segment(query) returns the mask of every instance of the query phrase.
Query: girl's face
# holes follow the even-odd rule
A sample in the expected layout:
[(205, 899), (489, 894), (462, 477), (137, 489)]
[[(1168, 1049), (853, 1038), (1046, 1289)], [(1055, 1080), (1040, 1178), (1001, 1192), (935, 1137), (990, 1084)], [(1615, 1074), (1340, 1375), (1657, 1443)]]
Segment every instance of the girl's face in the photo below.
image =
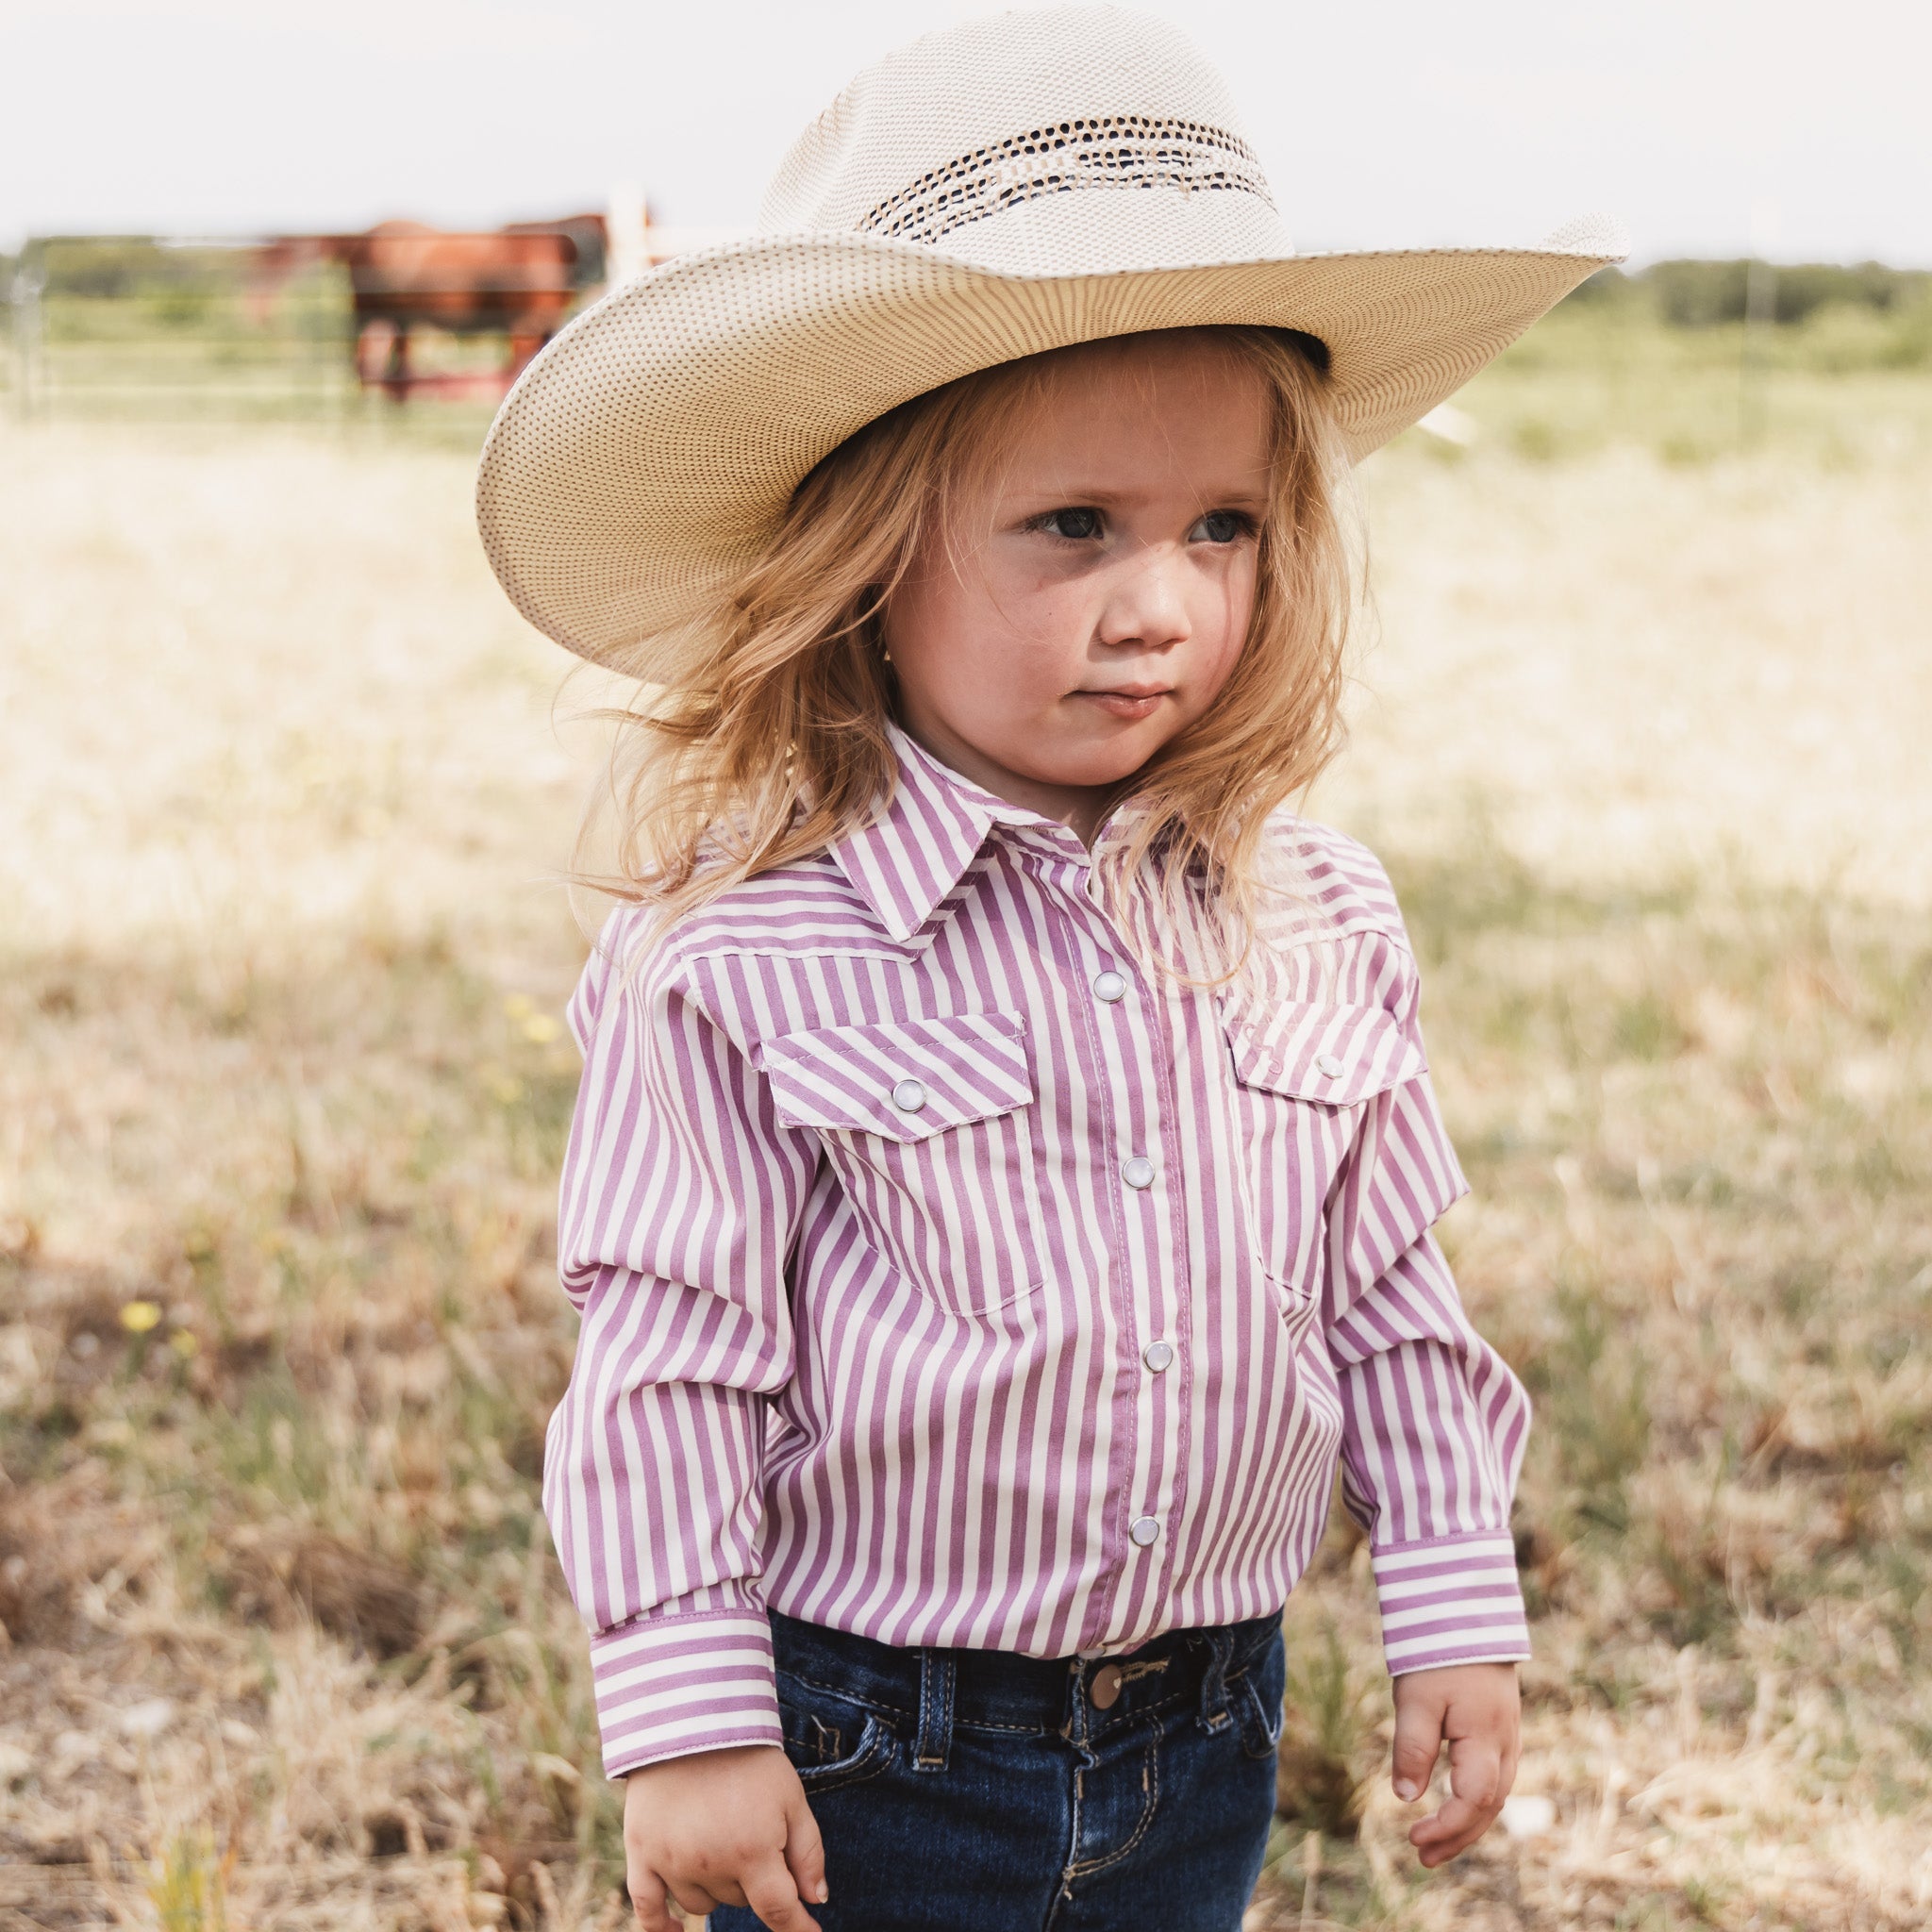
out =
[(947, 524), (928, 531), (885, 613), (885, 639), (899, 683), (901, 724), (937, 757), (994, 793), (1068, 823), (1090, 841), (1108, 792), (1214, 703), (1244, 643), (1255, 599), (1257, 532), (1269, 506), (1271, 398), (1262, 375), (1185, 329), (1058, 352), (1046, 397), (1005, 431), (1005, 458), (976, 491), (961, 492)]

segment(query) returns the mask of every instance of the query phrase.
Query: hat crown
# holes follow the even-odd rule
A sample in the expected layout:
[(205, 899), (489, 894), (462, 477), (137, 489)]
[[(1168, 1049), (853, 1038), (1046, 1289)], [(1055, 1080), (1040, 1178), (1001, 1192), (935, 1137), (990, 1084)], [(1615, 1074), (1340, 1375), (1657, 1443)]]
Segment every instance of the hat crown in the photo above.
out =
[(800, 480), (843, 440), (911, 398), (1013, 358), (1141, 331), (1235, 325), (1302, 330), (1327, 345), (1329, 400), (1347, 455), (1357, 459), (1439, 404), (1587, 275), (1627, 251), (1620, 227), (1595, 221), (1569, 225), (1538, 247), (1294, 253), (1218, 73), (1163, 21), (1089, 5), (986, 18), (916, 41), (859, 74), (791, 147), (764, 199), (761, 234), (678, 257), (606, 292), (531, 360), (497, 413), (478, 468), (477, 515), (491, 562), (520, 610), (568, 648), (663, 687), (704, 686), (718, 671), (710, 625), (783, 523)]
[(758, 224), (764, 231), (868, 233), (1015, 273), (1059, 273), (1159, 265), (1163, 259), (1242, 258), (1291, 253), (1264, 177), (1222, 77), (1186, 37), (1161, 19), (1122, 8), (1085, 6), (999, 14), (924, 36), (859, 72), (792, 145), (765, 193)]

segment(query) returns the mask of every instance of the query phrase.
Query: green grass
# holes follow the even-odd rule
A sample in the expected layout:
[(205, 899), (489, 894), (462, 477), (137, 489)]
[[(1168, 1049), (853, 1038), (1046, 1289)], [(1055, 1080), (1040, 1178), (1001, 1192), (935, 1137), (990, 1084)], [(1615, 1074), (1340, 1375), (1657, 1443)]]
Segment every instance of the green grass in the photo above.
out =
[[(1773, 892), (1706, 891), (1690, 880), (1650, 896), (1639, 921), (1620, 896), (1527, 890), (1517, 863), (1479, 846), (1451, 863), (1393, 858), (1393, 874), (1425, 968), (1432, 1064), (1475, 1196), (1443, 1229), (1467, 1300), (1531, 1387), (1536, 1412), (1515, 1528), (1540, 1657), (1526, 1673), (1531, 1740), (1583, 1736), (1606, 1718), (1631, 1735), (1664, 1722), (1718, 1763), (1760, 1730), (1797, 1754), (1761, 1776), (1794, 1781), (1787, 1820), (1862, 1805), (1874, 1819), (1932, 1817), (1925, 1740), (1932, 1701), (1932, 1394), (1918, 1348), (1932, 1272), (1932, 919)], [(1391, 1707), (1379, 1690), (1334, 1724), (1338, 1682), (1374, 1683), (1374, 1639), (1346, 1527), (1339, 1526), (1290, 1614), (1304, 1748), (1290, 1800), (1296, 1820), (1317, 1823), (1322, 1790), (1357, 1785), (1369, 1794), (1366, 1838), (1391, 1844), (1398, 1813), (1385, 1795)], [(1815, 1910), (1750, 1879), (1748, 1861), (1688, 1871), (1674, 1886), (1594, 1891), (1628, 1924), (1811, 1924)], [(1404, 1906), (1330, 1818), (1322, 1908), (1339, 1924), (1429, 1925), (1425, 1888)], [(1433, 1885), (1468, 1909), (1514, 1898), (1511, 1860), (1494, 1852)], [(1872, 1055), (1900, 1073), (1882, 1104), (1849, 1107), (1838, 1091), (1845, 1066)], [(1294, 1924), (1301, 1882), (1288, 1857), (1276, 1868), (1282, 1924)], [(1694, 1658), (1698, 1697), (1688, 1721), (1668, 1667)], [(1563, 1096), (1524, 1122), (1524, 1096), (1551, 1091)], [(1773, 1724), (1753, 1718), (1761, 1684), (1775, 1697)], [(1880, 1188), (1868, 1185), (1874, 1147), (1885, 1148)]]
[[(12, 442), (0, 612), (20, 653), (0, 786), (17, 824), (0, 948), (0, 1741), (28, 1754), (0, 1812), (0, 1870), (78, 1872), (98, 1847), (128, 1921), (209, 1910), (211, 1869), (231, 1924), (418, 1926), (460, 1894), (474, 1923), (598, 1924), (622, 1870), (618, 1796), (599, 1768), (585, 1649), (538, 1507), (543, 1427), (567, 1374), (575, 1324), (554, 1277), (554, 1186), (576, 1072), (557, 1021), (582, 952), (558, 895), (530, 882), (560, 852), (575, 797), (544, 724), (558, 663), (505, 619), (469, 522), (469, 454), (412, 412), (329, 435), (61, 428)], [(1446, 1924), (1900, 1927), (1932, 1818), (1932, 1395), (1923, 1343), (1932, 1280), (1932, 913), (1920, 902), (1784, 889), (1746, 865), (1543, 868), (1510, 844), (1486, 793), (1429, 776), (1428, 812), (1347, 818), (1389, 863), (1422, 962), (1431, 1069), (1474, 1191), (1441, 1230), (1473, 1316), (1524, 1375), (1537, 1405), (1514, 1530), (1535, 1624), (1524, 1786), (1557, 1802), (1557, 1829), (1422, 1874), (1386, 1778), (1391, 1713), (1361, 1542), (1340, 1519), (1291, 1606), (1286, 1807), (1257, 1924), (1300, 1924), (1308, 1833), (1320, 1853), (1311, 1922), (1420, 1932)], [(1620, 421), (1582, 309), (1561, 314), (1463, 398), (1486, 439), (1456, 477), (1416, 439), (1390, 453), (1389, 494), (1417, 648), (1476, 664), (1528, 595), (1518, 491), (1566, 528), (1630, 512), (1618, 477), (1699, 504), (1802, 490), (1814, 507), (1891, 498), (1887, 435), (1924, 433), (1924, 376), (1779, 372), (1760, 455), (1710, 478), (1662, 462), (1656, 437), (1727, 420), (1721, 330), (1630, 345), (1644, 416)], [(1697, 620), (1699, 648), (1757, 667), (1762, 611), (1718, 599)], [(1650, 729), (1643, 693), (1565, 724), (1579, 746)], [(1670, 595), (1733, 569), (1731, 524), (1703, 548), (1689, 530)], [(138, 1749), (117, 1724), (136, 1696), (172, 1699), (179, 1718)], [(1483, 485), (1507, 515), (1447, 525), (1438, 487)], [(1557, 425), (1550, 451), (1513, 453), (1517, 418)], [(1598, 831), (1592, 792), (1547, 802)], [(143, 1335), (121, 1322), (137, 1298), (163, 1311)], [(1616, 435), (1632, 453), (1599, 464), (1588, 439)], [(1924, 613), (1898, 579), (1898, 637)], [(1507, 742), (1501, 701), (1471, 721)], [(1616, 585), (1576, 566), (1579, 601)]]
[[(1575, 458), (1618, 444), (1642, 445), (1674, 465), (1697, 467), (1749, 450), (1770, 450), (1830, 467), (1898, 460), (1932, 448), (1932, 352), (1901, 356), (1892, 367), (1876, 349), (1865, 357), (1836, 346), (1867, 329), (1868, 318), (1855, 311), (1824, 309), (1801, 325), (1748, 334), (1740, 323), (1694, 329), (1669, 327), (1641, 308), (1572, 299), (1541, 321), (1456, 397), (1456, 406), (1474, 420), (1484, 440), (1535, 464)], [(1451, 443), (1424, 444), (1439, 461), (1459, 462), (1464, 453)]]

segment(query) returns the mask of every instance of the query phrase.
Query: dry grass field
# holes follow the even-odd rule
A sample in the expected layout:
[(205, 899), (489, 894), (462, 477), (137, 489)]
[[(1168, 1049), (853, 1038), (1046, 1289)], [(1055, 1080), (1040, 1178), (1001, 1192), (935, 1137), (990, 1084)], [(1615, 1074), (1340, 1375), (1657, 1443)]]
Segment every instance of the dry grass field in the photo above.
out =
[[(536, 1503), (542, 1427), (568, 1369), (574, 1324), (551, 1272), (554, 1174), (576, 1072), (557, 1018), (583, 949), (556, 883), (591, 751), (552, 717), (563, 660), (509, 613), (476, 550), (461, 447), (367, 430), (158, 430), (58, 424), (0, 437), (0, 1926), (185, 1932), (618, 1926), (618, 1793), (599, 1774), (582, 1645)], [(1293, 1681), (1275, 1855), (1250, 1920), (1256, 1927), (1845, 1929), (1932, 1926), (1932, 408), (1924, 377), (1798, 384), (1786, 427), (1748, 456), (1720, 451), (1727, 395), (1681, 388), (1657, 434), (1621, 434), (1614, 393), (1577, 434), (1558, 378), (1530, 364), (1467, 399), (1485, 433), (1466, 455), (1408, 439), (1368, 467), (1380, 640), (1363, 659), (1356, 743), (1319, 803), (1390, 861), (1422, 951), (1433, 1064), (1475, 1190), (1444, 1226), (1472, 1309), (1526, 1376), (1539, 1406), (1517, 1535), (1537, 1622), (1524, 1760), (1508, 1828), (1434, 1875), (1414, 1864), (1385, 1777), (1389, 1717), (1363, 1552), (1339, 1525), (1289, 1614)]]

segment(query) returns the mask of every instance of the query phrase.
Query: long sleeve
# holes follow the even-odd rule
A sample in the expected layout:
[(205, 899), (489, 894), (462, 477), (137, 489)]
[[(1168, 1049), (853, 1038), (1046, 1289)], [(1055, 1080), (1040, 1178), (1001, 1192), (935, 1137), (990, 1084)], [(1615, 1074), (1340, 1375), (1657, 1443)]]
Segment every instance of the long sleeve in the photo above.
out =
[(608, 923), (569, 1009), (586, 1062), (562, 1172), (558, 1237), (559, 1276), (582, 1320), (571, 1378), (547, 1431), (542, 1502), (571, 1593), (590, 1633), (605, 1770), (611, 1778), (656, 1759), (726, 1745), (779, 1741), (769, 1624), (759, 1587), (760, 1473), (767, 1400), (791, 1374), (792, 1339), (785, 1260), (818, 1157), (814, 1138), (778, 1125), (763, 1081), (671, 967), (625, 958), (625, 914)]
[[(1330, 1199), (1324, 1315), (1327, 1343), (1342, 1391), (1342, 1497), (1368, 1532), (1391, 1674), (1455, 1663), (1525, 1659), (1531, 1652), (1509, 1527), (1510, 1504), (1529, 1425), (1529, 1401), (1518, 1378), (1469, 1322), (1432, 1224), (1467, 1189), (1425, 1072), (1397, 1084), (1370, 1101), (1355, 1148)], [(1407, 971), (1392, 992), (1391, 1017), (1419, 1050), (1416, 975), (1406, 957)]]

